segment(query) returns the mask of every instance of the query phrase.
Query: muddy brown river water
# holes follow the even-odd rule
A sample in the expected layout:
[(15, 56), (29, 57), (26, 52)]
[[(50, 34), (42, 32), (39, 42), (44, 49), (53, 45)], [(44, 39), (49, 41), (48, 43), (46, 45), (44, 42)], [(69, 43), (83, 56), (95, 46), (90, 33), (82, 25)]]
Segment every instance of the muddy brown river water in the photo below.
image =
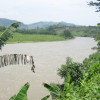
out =
[(31, 55), (34, 57), (35, 67), (36, 65), (35, 72), (37, 73), (33, 73), (30, 69), (31, 69), (31, 66), (29, 65), (17, 65), (0, 68), (0, 100), (9, 100), (9, 98), (15, 94), (17, 94), (20, 88), (27, 82), (31, 83), (30, 84), (30, 87), (28, 91), (28, 100), (41, 100), (41, 98), (49, 94), (49, 92), (42, 86), (43, 82), (52, 83), (52, 82), (59, 83), (57, 82), (62, 83), (63, 81), (57, 74), (57, 69), (63, 64), (65, 64), (66, 58), (67, 56), (72, 57), (74, 61), (81, 62), (86, 57), (87, 57), (95, 51), (91, 49), (92, 47), (96, 46), (96, 42), (93, 38), (83, 37), (76, 37), (75, 39), (63, 41), (51, 42), (45, 42), (29, 43), (25, 43), (9, 44), (5, 45), (0, 52), (0, 55), (7, 54), (13, 54), (15, 53), (22, 54), (20, 53), (25, 54)]

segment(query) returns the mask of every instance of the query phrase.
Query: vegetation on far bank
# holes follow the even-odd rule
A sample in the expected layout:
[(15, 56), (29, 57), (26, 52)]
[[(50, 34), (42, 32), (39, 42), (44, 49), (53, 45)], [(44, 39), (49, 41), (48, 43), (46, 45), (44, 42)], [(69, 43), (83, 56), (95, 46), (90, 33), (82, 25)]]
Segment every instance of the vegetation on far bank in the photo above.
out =
[[(70, 31), (68, 30), (64, 30), (61, 35), (55, 33), (57, 32), (53, 31), (49, 31), (45, 29), (34, 30), (24, 29), (19, 29), (21, 30), (17, 30), (13, 35), (14, 36), (7, 41), (12, 43), (15, 42), (33, 42), (48, 41), (61, 41), (66, 39), (70, 39), (74, 38)], [(0, 34), (2, 34), (2, 33), (5, 28), (3, 27), (1, 27), (1, 31)]]
[[(52, 25), (45, 28), (39, 29), (17, 29), (13, 36), (13, 38), (9, 39), (8, 42), (31, 42), (46, 41), (61, 41), (66, 39), (70, 39), (74, 38), (74, 36), (90, 37), (95, 37), (97, 36), (99, 31), (100, 31), (100, 27), (98, 26), (67, 26), (59, 24), (57, 25)], [(0, 26), (0, 35), (6, 28), (7, 27)]]
[[(51, 25), (45, 28), (28, 29), (17, 29), (13, 36), (13, 38), (8, 40), (8, 42), (31, 42), (46, 41), (61, 41), (66, 39), (70, 39), (74, 38), (74, 36), (90, 37), (94, 37), (98, 36), (100, 30), (100, 26), (67, 26), (62, 24), (58, 24), (56, 25)], [(0, 27), (0, 33), (2, 33), (6, 28), (7, 27), (1, 26)]]
[(57, 35), (46, 35), (32, 34), (34, 35), (30, 34), (25, 34), (15, 33), (13, 36), (13, 38), (10, 38), (8, 41), (8, 43), (20, 42), (18, 43), (23, 42), (37, 42), (50, 41), (59, 41), (66, 40), (62, 37)]
[[(23, 34), (38, 34), (53, 35), (60, 35), (60, 36), (64, 34), (62, 33), (66, 30), (69, 30), (72, 34), (74, 36), (78, 36), (91, 37), (95, 37), (98, 33), (99, 30), (100, 32), (100, 26), (68, 26), (60, 24), (56, 24), (58, 25), (51, 25), (45, 28), (41, 28), (31, 29), (17, 29), (16, 33), (17, 32)], [(7, 27), (1, 26), (0, 27), (0, 31), (4, 31), (6, 28)]]

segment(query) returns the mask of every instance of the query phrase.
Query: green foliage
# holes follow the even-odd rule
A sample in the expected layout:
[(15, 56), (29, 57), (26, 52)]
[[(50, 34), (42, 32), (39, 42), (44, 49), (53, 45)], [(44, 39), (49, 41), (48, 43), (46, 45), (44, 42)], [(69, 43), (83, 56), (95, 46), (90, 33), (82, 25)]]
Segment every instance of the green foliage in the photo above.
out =
[(7, 27), (1, 26), (0, 27), (0, 31), (3, 32), (6, 28)]
[[(45, 35), (43, 34), (48, 35), (55, 35), (64, 36), (64, 32), (66, 29), (69, 30), (72, 35), (73, 36), (77, 36), (92, 37), (96, 37), (97, 36), (99, 31), (100, 31), (100, 27), (98, 26), (67, 26), (62, 24), (58, 24), (56, 25), (51, 25), (45, 28), (30, 29), (25, 29), (27, 28), (21, 29), (17, 29), (16, 31), (17, 33), (26, 34), (36, 35), (36, 34), (40, 35), (39, 34)], [(5, 27), (2, 27), (1, 25), (0, 30), (1, 31), (3, 31)]]
[(77, 36), (92, 37), (96, 37), (97, 36), (99, 31), (100, 31), (100, 27), (98, 26), (64, 26), (56, 25), (53, 25), (49, 26), (47, 28), (39, 29), (17, 29), (17, 32), (23, 34), (44, 34), (49, 35), (47, 34), (52, 35), (58, 35), (63, 36), (64, 32), (66, 29), (69, 30), (72, 35), (73, 36)]
[(49, 95), (46, 96), (40, 100), (46, 100), (51, 96)]
[(73, 37), (70, 31), (68, 30), (64, 30), (63, 34), (61, 35), (64, 36), (65, 39), (69, 38), (73, 38)]
[[(88, 4), (91, 6), (96, 6), (96, 10), (97, 8), (96, 12), (100, 12), (100, 0), (98, 0), (95, 2), (92, 1)], [(96, 34), (96, 39), (98, 42), (97, 47), (94, 48), (97, 49), (97, 52), (100, 52), (100, 31), (99, 29), (97, 36)], [(100, 24), (100, 23), (96, 24), (99, 26)], [(100, 27), (99, 27), (99, 28), (100, 28)]]
[(49, 31), (45, 29), (42, 29), (38, 31), (39, 33), (39, 34), (52, 35), (56, 35), (56, 32), (54, 31)]
[(46, 28), (48, 31), (55, 31), (61, 29), (66, 28), (66, 25), (60, 24), (60, 23), (56, 25), (51, 25)]
[(56, 35), (56, 32), (54, 31), (48, 30), (44, 28), (42, 29), (17, 29), (16, 33), (17, 32), (23, 34), (36, 34), (49, 35)]
[(58, 91), (57, 91), (51, 86), (46, 83), (43, 83), (44, 87), (46, 88), (52, 93), (58, 96), (60, 95)]
[(72, 34), (72, 35), (77, 36), (90, 37), (96, 37), (98, 35), (98, 31), (100, 31), (100, 27), (98, 26), (70, 26), (69, 29)]
[(100, 92), (100, 79), (99, 81), (100, 77), (100, 62), (96, 62), (92, 64), (89, 68), (87, 72), (88, 73), (84, 73), (84, 78), (85, 79), (81, 80), (81, 85), (77, 91), (77, 92), (82, 99), (83, 100), (85, 98), (87, 100), (87, 99), (92, 100), (99, 100), (100, 98), (100, 94), (99, 96)]
[(97, 8), (96, 12), (100, 12), (100, 0), (96, 0), (98, 1), (96, 2), (91, 1), (89, 4), (91, 6), (96, 6), (96, 10)]
[(100, 32), (99, 30), (97, 35), (96, 35), (95, 39), (97, 42), (97, 47), (94, 47), (95, 50), (96, 48), (97, 52), (100, 52)]
[(89, 58), (85, 58), (83, 61), (83, 65), (82, 70), (86, 72), (87, 72), (87, 71), (91, 65), (97, 61), (100, 62), (100, 53), (96, 52), (98, 53), (95, 53), (89, 56)]
[(100, 25), (100, 23), (96, 24), (99, 25)]
[(83, 75), (81, 69), (82, 68), (82, 64), (80, 63), (73, 62), (72, 60), (68, 58), (65, 65), (62, 65), (61, 68), (58, 69), (58, 75), (62, 77), (60, 78), (64, 78), (64, 80), (65, 80), (68, 74), (68, 72), (71, 76), (71, 81), (70, 79), (71, 84), (73, 82), (78, 82), (81, 77), (82, 79)]
[[(18, 29), (16, 30), (17, 34), (15, 35), (19, 35), (18, 39), (19, 38), (20, 40), (20, 36), (21, 36), (25, 37), (24, 36), (28, 35), (29, 37), (29, 34), (31, 38), (32, 35), (36, 35), (34, 36), (39, 35), (37, 36), (41, 37), (41, 35), (49, 35), (50, 36), (51, 35), (55, 37), (55, 36), (59, 37), (58, 36), (64, 39), (63, 40), (65, 39), (63, 38), (69, 38), (67, 39), (72, 38), (74, 37), (72, 36), (77, 36), (92, 37), (98, 37), (99, 32), (100, 30), (100, 26), (67, 26), (63, 25), (65, 26), (59, 24), (57, 25), (51, 25), (45, 28), (35, 29)], [(72, 33), (70, 34), (66, 34), (66, 32), (65, 30), (70, 31), (68, 32), (67, 33)], [(2, 27), (1, 30), (2, 32)], [(23, 40), (26, 41), (28, 40)]]
[(87, 80), (91, 79), (93, 76), (100, 73), (100, 62), (98, 61), (94, 62), (96, 63), (91, 64), (91, 65), (87, 72)]
[(13, 100), (17, 97), (16, 96), (17, 95), (12, 96), (9, 100)]
[(98, 42), (97, 45), (96, 50), (97, 48), (97, 52), (100, 52), (100, 35), (96, 38)]
[(11, 36), (12, 38), (12, 34), (16, 29), (19, 25), (19, 22), (15, 23), (14, 23), (10, 26), (1, 34), (0, 39), (0, 50), (2, 47), (7, 41)]
[[(51, 84), (51, 85), (49, 85), (45, 83), (44, 86), (45, 88), (47, 88), (53, 97), (52, 99), (54, 100), (57, 99), (57, 100), (66, 100), (66, 98), (69, 98), (69, 94), (71, 94), (72, 93), (72, 86), (73, 86), (73, 84), (70, 84), (70, 74), (67, 75), (65, 83), (63, 85), (57, 85), (55, 84), (55, 86)], [(66, 93), (66, 92), (68, 92)], [(69, 93), (67, 94), (67, 93)], [(46, 85), (46, 86), (45, 85)]]
[(8, 100), (28, 100), (27, 95), (27, 91), (29, 87), (30, 86), (28, 82), (20, 89), (20, 90), (18, 94), (16, 95), (15, 95)]
[[(50, 83), (50, 86), (54, 87), (52, 88), (54, 89), (61, 94), (61, 92), (62, 92), (64, 88), (64, 84), (60, 85), (61, 84)], [(59, 97), (59, 96), (51, 92), (50, 93), (52, 97), (52, 100), (53, 100)]]
[[(64, 83), (60, 85), (61, 84), (56, 84), (52, 83), (51, 85), (53, 89), (54, 91), (54, 89), (60, 93), (60, 96), (59, 96), (55, 94), (54, 94), (50, 91), (51, 92), (52, 100), (99, 100), (100, 98), (100, 79), (99, 81), (100, 77), (100, 53), (95, 53), (91, 55), (90, 54), (89, 58), (87, 58), (82, 62), (84, 63), (78, 64), (80, 63), (72, 62), (72, 59), (68, 57), (68, 59), (66, 63), (66, 65), (64, 65), (63, 73), (65, 74), (61, 74), (62, 72), (62, 65), (61, 67), (60, 71), (59, 69), (60, 75), (61, 77), (65, 77), (65, 79)], [(79, 78), (75, 77), (77, 79), (75, 80), (74, 81), (73, 74), (72, 76), (70, 72), (72, 68), (73, 71), (72, 71), (75, 76), (76, 76), (75, 73), (79, 74), (81, 73), (77, 73), (76, 68), (73, 69), (73, 63), (75, 68), (77, 64), (80, 69), (82, 73), (83, 71), (82, 78), (80, 74), (79, 76), (80, 76)], [(84, 66), (86, 69), (86, 71), (84, 71)], [(77, 83), (76, 85), (76, 80), (78, 80)], [(68, 73), (67, 74), (65, 73), (64, 72), (64, 71)], [(70, 69), (68, 68), (70, 65)], [(73, 82), (72, 80), (73, 78)]]

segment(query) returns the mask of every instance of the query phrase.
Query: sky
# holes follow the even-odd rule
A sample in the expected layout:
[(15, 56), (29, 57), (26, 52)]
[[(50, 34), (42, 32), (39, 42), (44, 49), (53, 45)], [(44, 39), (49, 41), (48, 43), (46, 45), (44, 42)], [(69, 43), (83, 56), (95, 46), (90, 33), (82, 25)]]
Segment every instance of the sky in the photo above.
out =
[[(20, 21), (26, 24), (29, 24), (41, 21), (51, 21), (58, 22), (63, 21), (69, 23), (73, 23), (77, 25), (88, 25), (86, 26), (93, 25), (91, 26), (97, 25), (98, 22), (100, 22), (100, 17), (99, 13), (95, 12), (96, 11), (95, 7), (90, 7), (87, 5), (90, 0), (7, 0), (0, 0), (0, 18), (5, 18)], [(96, 0), (91, 0), (94, 1)]]

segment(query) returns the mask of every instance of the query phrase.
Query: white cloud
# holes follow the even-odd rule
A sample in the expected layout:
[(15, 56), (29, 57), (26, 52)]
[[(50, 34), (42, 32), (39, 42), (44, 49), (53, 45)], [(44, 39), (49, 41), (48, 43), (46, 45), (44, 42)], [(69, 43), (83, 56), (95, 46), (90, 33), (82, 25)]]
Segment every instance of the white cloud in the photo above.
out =
[(71, 22), (76, 24), (87, 25), (96, 25), (97, 22), (100, 22), (98, 14), (94, 12), (95, 10), (95, 8), (94, 7), (90, 7), (86, 4), (91, 0), (9, 0), (7, 3), (7, 0), (0, 0), (0, 17), (8, 18), (17, 20), (21, 21), (25, 23), (31, 23), (39, 21), (65, 21), (70, 23)]

